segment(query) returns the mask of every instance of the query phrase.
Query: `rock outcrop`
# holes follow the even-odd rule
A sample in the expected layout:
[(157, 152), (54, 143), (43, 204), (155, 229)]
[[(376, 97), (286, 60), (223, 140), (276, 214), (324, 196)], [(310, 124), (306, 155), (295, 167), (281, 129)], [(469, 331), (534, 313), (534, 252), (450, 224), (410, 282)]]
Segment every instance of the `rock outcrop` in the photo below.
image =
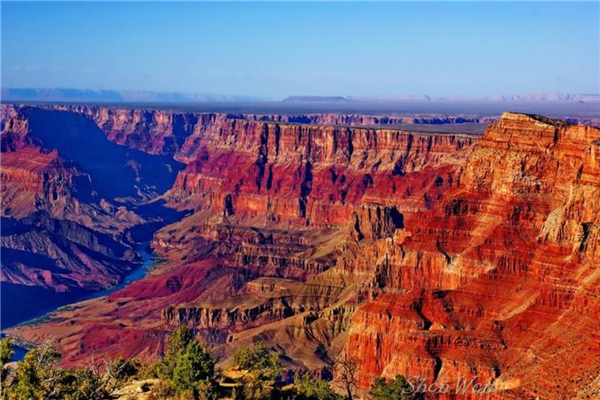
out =
[(156, 229), (162, 218), (155, 211), (141, 205), (162, 193), (172, 184), (180, 164), (168, 157), (151, 155), (123, 147), (111, 142), (93, 122), (81, 114), (33, 107), (10, 108), (3, 105), (4, 129), (1, 136), (2, 157), (0, 171), (2, 197), (0, 213), (2, 220), (2, 302), (11, 305), (10, 309), (3, 309), (4, 327), (40, 314), (31, 304), (38, 304), (40, 310), (48, 309), (37, 301), (23, 302), (21, 298), (29, 296), (45, 299), (45, 303), (57, 305), (87, 293), (116, 285), (140, 260), (133, 249), (142, 232)]
[(194, 328), (199, 336), (226, 357), (238, 346), (261, 340), (284, 348), (294, 368), (320, 369), (328, 366), (334, 356), (346, 355), (355, 361), (360, 388), (366, 389), (376, 377), (400, 374), (432, 384), (454, 385), (462, 379), (494, 384), (495, 392), (481, 397), (470, 394), (436, 397), (451, 399), (585, 399), (600, 395), (596, 377), (600, 374), (598, 261), (600, 257), (600, 129), (530, 115), (507, 113), (489, 127), (483, 138), (458, 134), (425, 134), (393, 129), (327, 125), (268, 117), (111, 110), (83, 107), (69, 110), (93, 120), (110, 140), (146, 153), (168, 155), (186, 164), (161, 199), (188, 215), (155, 233), (153, 248), (165, 261), (148, 277), (106, 297), (79, 304), (48, 319), (44, 325), (19, 328), (9, 333), (33, 342), (57, 336), (67, 364), (81, 364), (93, 352), (151, 359), (164, 350), (164, 337), (179, 324)]
[[(455, 384), (460, 377), (479, 377), (480, 384), (492, 382), (498, 389), (495, 399), (560, 399), (585, 398), (584, 393), (599, 393), (590, 379), (598, 372), (599, 349), (593, 336), (598, 329), (598, 267), (600, 171), (595, 162), (599, 130), (521, 114), (506, 114), (491, 127), (468, 158), (459, 187), (448, 192), (435, 210), (406, 216), (405, 224), (411, 235), (385, 249), (386, 261), (374, 274), (385, 292), (358, 310), (344, 351), (357, 358), (363, 385), (380, 375), (391, 377), (397, 373), (428, 378), (428, 382)], [(567, 358), (571, 361), (569, 367), (561, 367)]]

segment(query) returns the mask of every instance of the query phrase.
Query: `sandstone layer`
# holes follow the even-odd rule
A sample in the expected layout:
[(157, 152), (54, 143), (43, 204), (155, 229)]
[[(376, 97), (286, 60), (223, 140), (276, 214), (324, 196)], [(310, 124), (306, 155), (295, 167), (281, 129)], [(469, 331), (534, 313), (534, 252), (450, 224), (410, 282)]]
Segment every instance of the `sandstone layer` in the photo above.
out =
[[(425, 134), (385, 128), (373, 129), (335, 122), (291, 121), (221, 114), (187, 114), (158, 111), (70, 107), (59, 112), (84, 116), (95, 124), (111, 142), (149, 154), (172, 157), (185, 165), (160, 199), (170, 207), (187, 212), (186, 217), (157, 231), (152, 248), (165, 260), (148, 277), (104, 298), (79, 303), (46, 319), (44, 324), (11, 330), (10, 334), (34, 343), (54, 336), (67, 364), (77, 365), (95, 354), (135, 356), (149, 360), (164, 351), (164, 338), (179, 324), (192, 327), (200, 338), (226, 357), (240, 345), (262, 340), (285, 350), (292, 368), (326, 370), (334, 358), (344, 354), (355, 362), (360, 386), (365, 390), (376, 377), (401, 374), (431, 383), (455, 385), (461, 378), (494, 385), (496, 391), (486, 396), (436, 396), (440, 398), (537, 399), (592, 399), (600, 396), (599, 298), (600, 222), (600, 129), (530, 115), (506, 113), (479, 138), (460, 134)], [(61, 182), (85, 174), (60, 163)], [(131, 207), (135, 200), (114, 196), (108, 200)], [(28, 137), (14, 136), (6, 145), (24, 142), (29, 149)], [(156, 196), (161, 190), (155, 185), (146, 196)]]
[[(2, 302), (11, 306), (3, 308), (3, 326), (8, 326), (38, 315), (40, 311), (69, 301), (88, 292), (109, 288), (119, 283), (122, 277), (137, 266), (141, 259), (134, 248), (145, 232), (151, 232), (162, 218), (152, 208), (142, 206), (170, 187), (181, 165), (169, 157), (155, 156), (123, 147), (111, 142), (95, 123), (80, 114), (28, 107), (12, 108), (3, 106), (4, 128), (1, 137), (2, 156), (0, 171), (2, 197), (1, 202), (2, 232)], [(26, 297), (32, 297), (31, 301), (23, 302)]]

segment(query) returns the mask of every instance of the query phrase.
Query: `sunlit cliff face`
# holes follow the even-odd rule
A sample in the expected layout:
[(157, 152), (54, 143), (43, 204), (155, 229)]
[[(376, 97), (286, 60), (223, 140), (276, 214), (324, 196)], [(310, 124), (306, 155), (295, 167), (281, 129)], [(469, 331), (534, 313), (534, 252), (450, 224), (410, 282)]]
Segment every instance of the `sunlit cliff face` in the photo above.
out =
[[(20, 328), (10, 333), (34, 342), (57, 336), (67, 364), (80, 364), (93, 352), (151, 359), (164, 349), (164, 337), (179, 324), (193, 327), (201, 339), (226, 356), (238, 346), (259, 340), (284, 348), (296, 368), (325, 369), (332, 356), (346, 355), (355, 361), (360, 384), (364, 389), (377, 377), (422, 377), (426, 382), (455, 385), (461, 378), (494, 385), (493, 399), (578, 398), (594, 394), (593, 378), (600, 373), (598, 261), (600, 257), (600, 130), (532, 116), (506, 113), (480, 137), (457, 134), (421, 134), (392, 129), (321, 125), (323, 121), (343, 120), (334, 114), (304, 123), (236, 116), (80, 107), (51, 112), (84, 118), (107, 142), (127, 151), (119, 161), (132, 170), (134, 192), (119, 197), (96, 186), (94, 173), (102, 183), (102, 171), (64, 157), (60, 142), (56, 153), (43, 151), (47, 133), (37, 133), (25, 112), (17, 111), (3, 135), (2, 189), (16, 193), (2, 202), (4, 217), (20, 219), (43, 206), (54, 218), (78, 221), (96, 232), (105, 232), (108, 221), (117, 221), (119, 235), (149, 219), (135, 207), (155, 198), (187, 215), (155, 232), (152, 247), (165, 261), (154, 273), (124, 289), (57, 314), (42, 325)], [(185, 164), (179, 172), (174, 163), (165, 173), (171, 183), (143, 174), (149, 163), (163, 164), (175, 160)], [(53, 168), (42, 171), (18, 159), (17, 154), (34, 154)], [(83, 200), (74, 194), (74, 177), (85, 177), (92, 194)], [(100, 210), (83, 220), (78, 210)]]

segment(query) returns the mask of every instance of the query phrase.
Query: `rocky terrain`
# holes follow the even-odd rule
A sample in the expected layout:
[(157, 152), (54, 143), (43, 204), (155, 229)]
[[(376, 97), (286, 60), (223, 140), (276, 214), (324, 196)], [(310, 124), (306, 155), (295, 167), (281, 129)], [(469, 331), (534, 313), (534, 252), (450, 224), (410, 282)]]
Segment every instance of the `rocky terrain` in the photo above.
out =
[[(77, 274), (77, 262), (51, 255), (52, 268), (29, 257), (28, 240), (51, 244), (66, 239), (123, 263), (134, 257), (126, 235), (151, 218), (140, 210), (155, 202), (186, 213), (182, 218), (157, 230), (151, 247), (164, 261), (147, 277), (103, 298), (78, 303), (45, 319), (43, 323), (9, 330), (9, 334), (31, 343), (55, 337), (67, 365), (78, 365), (94, 354), (151, 359), (164, 350), (164, 338), (178, 325), (191, 326), (200, 338), (226, 357), (241, 345), (261, 340), (285, 350), (290, 367), (326, 371), (332, 358), (345, 355), (354, 362), (362, 389), (379, 376), (421, 377), (429, 383), (454, 384), (462, 378), (495, 385), (494, 393), (474, 398), (503, 399), (593, 399), (600, 396), (599, 298), (600, 222), (600, 129), (526, 114), (505, 113), (482, 135), (418, 133), (392, 128), (398, 121), (373, 121), (373, 117), (325, 114), (290, 116), (202, 113), (81, 106), (3, 107), (7, 121), (2, 136), (2, 214), (15, 226), (27, 223), (42, 240), (20, 232), (2, 238), (2, 247), (27, 252), (3, 268), (2, 281), (40, 287), (55, 282), (21, 272), (42, 267), (56, 281), (67, 264)], [(110, 280), (109, 264), (96, 258), (90, 275)], [(93, 139), (101, 158), (84, 150)]]
[[(54, 305), (67, 302), (81, 294), (114, 286), (140, 262), (140, 257), (133, 248), (145, 231), (151, 232), (162, 217), (155, 211), (142, 206), (167, 189), (173, 182), (180, 164), (168, 157), (155, 156), (122, 147), (108, 140), (105, 134), (90, 120), (79, 114), (32, 108), (13, 109), (5, 108), (2, 115), (7, 117), (1, 139), (2, 155), (0, 172), (2, 196), (1, 203), (2, 231), (2, 302), (13, 306), (3, 308), (3, 327), (37, 315), (45, 303)], [(33, 297), (31, 302), (19, 302), (22, 297)]]

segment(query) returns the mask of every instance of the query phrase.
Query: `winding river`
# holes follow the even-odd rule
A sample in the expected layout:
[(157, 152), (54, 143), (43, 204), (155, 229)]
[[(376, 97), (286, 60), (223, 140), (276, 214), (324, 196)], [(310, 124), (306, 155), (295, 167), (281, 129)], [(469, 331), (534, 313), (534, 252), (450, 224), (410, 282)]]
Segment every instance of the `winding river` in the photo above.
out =
[[(136, 281), (145, 277), (150, 269), (156, 262), (156, 257), (150, 251), (150, 241), (140, 243), (135, 246), (135, 250), (141, 255), (142, 261), (139, 266), (135, 268), (122, 278), (122, 282), (111, 288), (95, 292), (90, 292), (75, 296), (67, 303), (50, 309), (46, 308), (40, 311), (39, 315), (27, 321), (23, 322), (17, 325), (26, 325), (46, 316), (65, 306), (82, 301), (106, 296), (116, 291), (124, 288)], [(11, 361), (18, 361), (23, 359), (28, 349), (22, 346), (14, 345), (14, 353)]]

